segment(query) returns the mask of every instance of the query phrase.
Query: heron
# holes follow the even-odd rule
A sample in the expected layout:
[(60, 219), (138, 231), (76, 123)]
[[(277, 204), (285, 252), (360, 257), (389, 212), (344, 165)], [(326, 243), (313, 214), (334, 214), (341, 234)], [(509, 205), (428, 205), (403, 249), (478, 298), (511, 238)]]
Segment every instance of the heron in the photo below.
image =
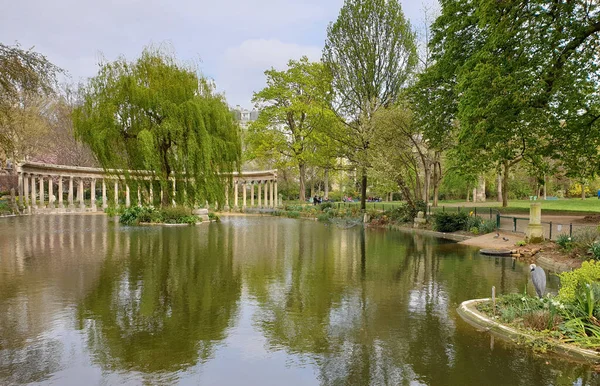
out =
[(546, 286), (546, 276), (545, 272), (541, 267), (537, 267), (534, 263), (530, 265), (531, 278), (537, 294), (539, 298), (542, 298), (545, 292)]

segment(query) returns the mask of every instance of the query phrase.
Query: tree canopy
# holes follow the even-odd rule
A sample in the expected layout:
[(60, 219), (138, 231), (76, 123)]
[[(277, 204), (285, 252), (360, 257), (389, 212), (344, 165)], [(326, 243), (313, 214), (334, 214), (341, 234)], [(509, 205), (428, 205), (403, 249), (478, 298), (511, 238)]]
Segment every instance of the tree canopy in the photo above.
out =
[(177, 178), (177, 195), (185, 193), (189, 204), (208, 202), (224, 202), (224, 186), (231, 177), (229, 173), (239, 169), (241, 149), (239, 129), (222, 95), (216, 94), (211, 83), (197, 72), (193, 66), (179, 64), (173, 56), (156, 49), (147, 48), (135, 62), (128, 62), (123, 58), (101, 65), (99, 74), (81, 89), (81, 104), (73, 111), (76, 135), (89, 145), (103, 167), (136, 170), (151, 170), (164, 188), (163, 204), (174, 199), (170, 179)]
[(377, 135), (372, 122), (374, 114), (382, 107), (390, 106), (396, 102), (410, 79), (417, 62), (415, 36), (402, 11), (400, 4), (395, 0), (346, 0), (335, 23), (329, 24), (323, 55), (323, 62), (331, 73), (333, 93), (331, 106), (345, 127), (340, 133), (336, 133), (336, 137), (345, 149), (345, 156), (354, 163), (362, 175), (361, 208), (365, 209), (365, 199), (367, 187), (367, 170), (370, 164), (370, 150), (372, 142)]
[(309, 62), (306, 56), (297, 61), (290, 60), (286, 71), (279, 71), (272, 69), (265, 71), (267, 86), (262, 90), (254, 94), (253, 101), (261, 111), (257, 120), (250, 125), (248, 141), (252, 157), (265, 157), (288, 160), (299, 168), (300, 200), (305, 202), (306, 167), (315, 160), (315, 156), (322, 153), (315, 150), (322, 147), (319, 143), (327, 142), (324, 133), (324, 128), (337, 123), (327, 106), (327, 102), (330, 79), (322, 64)]

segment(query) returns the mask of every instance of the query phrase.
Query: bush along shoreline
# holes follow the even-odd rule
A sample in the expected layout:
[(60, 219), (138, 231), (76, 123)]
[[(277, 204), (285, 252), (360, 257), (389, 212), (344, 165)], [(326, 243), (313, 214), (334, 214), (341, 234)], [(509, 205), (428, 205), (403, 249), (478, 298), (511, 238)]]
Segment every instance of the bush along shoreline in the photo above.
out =
[[(156, 208), (152, 206), (137, 206), (118, 210), (111, 209), (107, 210), (107, 214), (119, 215), (119, 222), (124, 225), (157, 224), (194, 224), (202, 222), (202, 219), (194, 214), (191, 208), (181, 206)], [(215, 220), (218, 218), (213, 214), (209, 214), (210, 220)]]
[(499, 296), (496, 300), (495, 310), (491, 300), (478, 303), (476, 307), (478, 311), (500, 323), (504, 324), (524, 333), (545, 339), (541, 342), (533, 342), (535, 347), (544, 351), (554, 343), (565, 343), (600, 352), (600, 263), (593, 261), (588, 261), (583, 263), (581, 268), (572, 271), (559, 274), (561, 286), (557, 296), (548, 295), (543, 298), (532, 297), (525, 292), (521, 294), (516, 293)]

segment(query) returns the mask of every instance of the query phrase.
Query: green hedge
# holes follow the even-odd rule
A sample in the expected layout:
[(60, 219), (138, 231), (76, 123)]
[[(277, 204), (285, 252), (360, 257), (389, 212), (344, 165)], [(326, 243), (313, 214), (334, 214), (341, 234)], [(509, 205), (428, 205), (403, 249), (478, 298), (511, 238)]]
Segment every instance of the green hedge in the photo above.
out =
[(433, 215), (433, 226), (434, 230), (441, 232), (453, 232), (461, 230), (465, 230), (468, 224), (469, 217), (466, 212), (439, 212)]

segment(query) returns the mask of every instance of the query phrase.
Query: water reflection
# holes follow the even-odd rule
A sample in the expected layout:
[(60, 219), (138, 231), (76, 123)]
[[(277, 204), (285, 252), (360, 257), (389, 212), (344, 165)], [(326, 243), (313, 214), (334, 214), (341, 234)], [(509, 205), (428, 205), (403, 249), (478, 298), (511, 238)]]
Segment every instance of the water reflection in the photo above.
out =
[(344, 230), (307, 221), (270, 218), (228, 218), (223, 223), (181, 228), (121, 227), (103, 216), (34, 216), (0, 222), (0, 384), (88, 379), (90, 383), (293, 384), (407, 384), (448, 385), (483, 384), (531, 385), (595, 384), (600, 381), (588, 367), (534, 355), (530, 351), (496, 340), (492, 346), (489, 334), (477, 331), (459, 319), (454, 309), (465, 299), (487, 296), (494, 285), (499, 293), (531, 290), (527, 268), (508, 259), (481, 257), (475, 250), (430, 237), (378, 230), (350, 229)]

